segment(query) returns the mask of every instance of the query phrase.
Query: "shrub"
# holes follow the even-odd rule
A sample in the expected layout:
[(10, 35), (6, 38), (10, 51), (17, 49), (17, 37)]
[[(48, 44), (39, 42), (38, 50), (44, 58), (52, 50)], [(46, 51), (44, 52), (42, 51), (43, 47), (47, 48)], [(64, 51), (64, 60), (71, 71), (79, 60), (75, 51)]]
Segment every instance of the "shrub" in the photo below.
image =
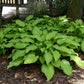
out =
[(56, 13), (57, 15), (66, 14), (68, 10), (68, 5), (69, 7), (70, 0), (54, 0), (53, 3), (54, 9), (55, 7)]
[(24, 21), (18, 20), (15, 21), (15, 23), (2, 26), (4, 27), (0, 29), (0, 54), (4, 54), (10, 49), (12, 50), (11, 54), (7, 57), (7, 59), (12, 58), (12, 59), (7, 68), (8, 69), (14, 66), (20, 66), (18, 65), (23, 64), (40, 63), (41, 65), (41, 70), (44, 74), (46, 77), (48, 82), (51, 78), (52, 78), (55, 72), (55, 67), (59, 69), (63, 70), (63, 72), (67, 75), (71, 76), (72, 74), (72, 66), (70, 65), (70, 61), (74, 61), (78, 66), (84, 67), (84, 62), (78, 55), (74, 50), (75, 49), (79, 50), (81, 47), (81, 49), (84, 53), (84, 25), (81, 20), (77, 20), (74, 22), (70, 22), (70, 20), (66, 18), (66, 16), (59, 17), (55, 18), (50, 17), (46, 15), (43, 16), (43, 18), (37, 18), (32, 15), (29, 15)]
[(36, 14), (34, 15), (38, 14), (39, 17), (39, 13), (41, 15), (40, 13), (42, 13), (46, 12), (47, 13), (48, 4), (45, 3), (47, 2), (40, 0), (42, 1), (38, 1), (28, 2), (30, 3), (26, 6), (28, 14), (28, 15), (32, 14)]

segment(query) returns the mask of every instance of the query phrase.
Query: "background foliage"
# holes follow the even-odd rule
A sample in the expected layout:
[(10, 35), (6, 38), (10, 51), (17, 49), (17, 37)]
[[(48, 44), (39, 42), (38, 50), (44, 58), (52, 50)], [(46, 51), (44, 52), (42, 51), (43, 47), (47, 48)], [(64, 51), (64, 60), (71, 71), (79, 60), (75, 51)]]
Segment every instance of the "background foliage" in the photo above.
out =
[(54, 9), (55, 7), (55, 13), (56, 11), (57, 15), (60, 15), (67, 14), (68, 8), (71, 0), (56, 0), (52, 2)]
[(70, 2), (70, 0), (55, 0), (51, 2), (52, 6), (52, 11), (53, 12), (49, 11), (49, 1), (48, 0), (44, 1), (40, 0), (42, 1), (36, 1), (34, 0), (34, 2), (29, 2), (29, 5), (25, 7), (27, 7), (29, 9), (27, 10), (28, 14), (35, 14), (33, 15), (38, 16), (43, 17), (41, 16), (45, 14), (53, 16), (53, 13), (55, 13), (55, 15), (63, 15), (67, 13), (69, 4)]

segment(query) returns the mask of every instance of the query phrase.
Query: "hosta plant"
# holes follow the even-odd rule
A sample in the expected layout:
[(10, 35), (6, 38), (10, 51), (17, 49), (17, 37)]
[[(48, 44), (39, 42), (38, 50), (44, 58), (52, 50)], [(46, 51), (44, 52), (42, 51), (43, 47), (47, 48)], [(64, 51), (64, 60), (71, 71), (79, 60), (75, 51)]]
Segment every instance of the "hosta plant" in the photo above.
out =
[[(11, 54), (7, 57), (7, 59), (12, 58), (11, 63), (10, 61), (8, 67), (7, 65), (7, 69), (8, 69), (14, 66), (19, 66), (20, 64), (24, 64), (39, 63), (41, 66), (41, 70), (44, 74), (46, 77), (48, 82), (51, 78), (52, 78), (55, 72), (55, 67), (59, 69), (63, 70), (63, 71), (66, 75), (71, 76), (72, 74), (72, 67), (70, 63), (70, 61), (74, 61), (78, 66), (84, 67), (84, 62), (78, 55), (74, 50), (75, 49), (79, 51), (80, 49), (84, 52), (84, 32), (84, 28), (81, 20), (77, 20), (74, 22), (70, 22), (65, 16), (54, 18), (50, 17), (46, 15), (43, 16), (43, 18), (37, 18), (32, 15), (29, 15), (24, 21), (18, 20), (15, 21), (15, 23), (2, 26), (4, 27), (0, 29), (0, 54), (4, 54), (10, 50), (11, 50)], [(78, 32), (79, 30), (79, 34)]]

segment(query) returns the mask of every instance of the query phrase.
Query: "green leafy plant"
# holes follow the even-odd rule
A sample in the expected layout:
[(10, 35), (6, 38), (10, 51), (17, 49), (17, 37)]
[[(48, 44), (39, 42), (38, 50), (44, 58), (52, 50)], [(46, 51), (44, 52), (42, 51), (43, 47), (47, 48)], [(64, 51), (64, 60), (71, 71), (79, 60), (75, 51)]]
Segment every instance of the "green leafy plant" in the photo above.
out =
[[(52, 78), (55, 72), (55, 67), (59, 69), (63, 70), (63, 72), (67, 75), (71, 76), (72, 74), (72, 66), (70, 65), (70, 61), (74, 61), (78, 66), (84, 67), (84, 61), (80, 59), (80, 58), (76, 52), (73, 50), (75, 49), (79, 50), (80, 48), (84, 53), (84, 46), (83, 48), (84, 42), (84, 35), (83, 31), (84, 31), (83, 25), (81, 20), (77, 20), (74, 22), (70, 22), (69, 19), (65, 18), (67, 17), (65, 16), (54, 18), (50, 17), (46, 15), (43, 16), (43, 18), (37, 18), (32, 15), (29, 15), (24, 21), (18, 20), (15, 21), (15, 23), (2, 26), (4, 27), (0, 29), (0, 54), (4, 54), (10, 49), (11, 49), (11, 53), (7, 58), (7, 59), (12, 58), (11, 63), (10, 61), (8, 67), (7, 65), (7, 69), (8, 69), (14, 66), (20, 66), (18, 65), (23, 64), (40, 63), (41, 65), (41, 70), (44, 74), (46, 77), (48, 82), (51, 78)], [(78, 32), (79, 30), (79, 34)]]

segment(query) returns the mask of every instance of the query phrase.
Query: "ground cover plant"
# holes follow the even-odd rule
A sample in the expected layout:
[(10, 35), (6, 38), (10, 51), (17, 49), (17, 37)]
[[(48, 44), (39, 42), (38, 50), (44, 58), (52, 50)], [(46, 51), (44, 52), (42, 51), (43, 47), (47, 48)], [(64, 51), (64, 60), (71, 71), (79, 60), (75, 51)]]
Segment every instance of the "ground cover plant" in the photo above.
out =
[(55, 72), (55, 67), (59, 69), (63, 70), (63, 72), (67, 75), (71, 76), (72, 74), (72, 67), (70, 63), (72, 61), (73, 61), (79, 66), (84, 67), (84, 61), (80, 58), (75, 50), (84, 52), (84, 25), (82, 21), (83, 20), (76, 20), (75, 22), (71, 22), (66, 16), (61, 16), (56, 18), (50, 17), (46, 15), (43, 16), (43, 18), (38, 18), (33, 16), (33, 15), (29, 15), (24, 21), (19, 20), (19, 19), (15, 21), (15, 23), (2, 26), (4, 27), (0, 29), (0, 54), (4, 54), (9, 51), (11, 51), (11, 54), (6, 58), (8, 59), (12, 58), (11, 63), (10, 61), (8, 67), (7, 65), (7, 69), (8, 69), (14, 66), (19, 66), (20, 64), (24, 64), (39, 63), (41, 66), (41, 70), (44, 74), (46, 77), (48, 82), (51, 78), (52, 78)]

